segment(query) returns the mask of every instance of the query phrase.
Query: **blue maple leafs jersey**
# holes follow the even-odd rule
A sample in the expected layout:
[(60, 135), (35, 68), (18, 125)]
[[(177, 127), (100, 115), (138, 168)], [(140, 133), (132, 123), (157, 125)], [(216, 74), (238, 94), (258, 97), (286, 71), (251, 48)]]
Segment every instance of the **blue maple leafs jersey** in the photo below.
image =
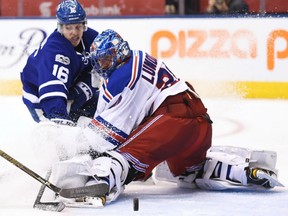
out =
[(39, 48), (34, 51), (29, 57), (25, 66), (21, 74), (21, 79), (23, 86), (23, 101), (29, 109), (42, 109), (44, 112), (47, 118), (59, 117), (66, 118), (67, 116), (67, 100), (69, 95), (69, 91), (75, 83), (82, 79), (86, 80), (92, 68), (89, 59), (88, 55), (90, 47), (94, 39), (98, 34), (98, 32), (89, 28), (84, 33), (81, 41), (83, 49), (81, 53), (76, 51), (70, 42), (56, 30), (47, 38), (42, 43)]

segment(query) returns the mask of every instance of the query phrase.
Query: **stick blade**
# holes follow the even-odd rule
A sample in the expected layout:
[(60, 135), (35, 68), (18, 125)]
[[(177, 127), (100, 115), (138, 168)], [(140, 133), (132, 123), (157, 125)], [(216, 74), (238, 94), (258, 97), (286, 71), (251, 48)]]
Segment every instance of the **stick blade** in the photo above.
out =
[(99, 183), (99, 184), (81, 187), (74, 188), (62, 189), (60, 190), (59, 195), (66, 198), (72, 198), (89, 197), (95, 197), (104, 195), (108, 193), (109, 192), (109, 188), (108, 184), (104, 183)]

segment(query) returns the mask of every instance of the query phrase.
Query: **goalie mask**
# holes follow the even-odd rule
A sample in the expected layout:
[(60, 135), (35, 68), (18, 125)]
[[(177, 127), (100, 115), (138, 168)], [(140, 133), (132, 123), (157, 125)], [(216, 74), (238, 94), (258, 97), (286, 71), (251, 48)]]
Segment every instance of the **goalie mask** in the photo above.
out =
[(57, 6), (56, 16), (58, 23), (58, 31), (61, 32), (61, 26), (64, 25), (72, 24), (83, 23), (85, 27), (85, 30), (87, 30), (87, 24), (86, 13), (82, 6), (81, 5), (77, 0), (64, 0)]
[(128, 42), (123, 40), (121, 36), (116, 32), (109, 29), (104, 31), (96, 37), (92, 44), (90, 48), (90, 55), (91, 61), (94, 71), (104, 78), (109, 78), (112, 72), (131, 55), (131, 51), (129, 47)]

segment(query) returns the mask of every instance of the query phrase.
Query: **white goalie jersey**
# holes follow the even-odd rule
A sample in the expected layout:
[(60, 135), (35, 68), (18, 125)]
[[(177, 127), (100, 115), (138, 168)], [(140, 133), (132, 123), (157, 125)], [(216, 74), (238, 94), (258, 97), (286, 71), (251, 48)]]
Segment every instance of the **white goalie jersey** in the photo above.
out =
[(108, 79), (104, 80), (101, 86), (97, 109), (94, 118), (88, 126), (93, 132), (86, 130), (86, 137), (93, 137), (93, 133), (98, 134), (92, 139), (97, 140), (97, 145), (90, 143), (93, 148), (99, 152), (103, 152), (103, 150), (111, 149), (120, 146), (126, 140), (129, 135), (143, 120), (154, 112), (168, 96), (175, 95), (189, 89), (185, 82), (176, 77), (166, 66), (162, 61), (159, 61), (148, 54), (141, 51), (134, 50), (130, 59), (123, 65), (115, 70)]

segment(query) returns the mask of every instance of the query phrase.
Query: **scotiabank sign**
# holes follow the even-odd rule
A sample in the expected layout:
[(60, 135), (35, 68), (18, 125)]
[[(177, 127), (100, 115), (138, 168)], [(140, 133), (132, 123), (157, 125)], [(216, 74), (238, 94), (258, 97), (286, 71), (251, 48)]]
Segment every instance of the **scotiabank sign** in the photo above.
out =
[[(138, 0), (81, 0), (79, 1), (84, 8), (88, 16), (106, 16), (145, 15), (164, 15), (165, 11), (165, 0), (144, 0), (146, 1)], [(61, 0), (39, 0), (35, 1), (27, 0), (11, 0), (7, 1), (0, 1), (1, 16), (37, 16), (46, 17), (55, 16), (56, 11), (57, 7)]]
[[(160, 59), (164, 60), (168, 67), (173, 71), (177, 71), (177, 74), (187, 80), (191, 79), (196, 80), (218, 80), (231, 81), (236, 80), (253, 81), (288, 82), (288, 35), (287, 20), (283, 18), (243, 19), (238, 18), (232, 19), (209, 19), (205, 18), (201, 19), (185, 18), (181, 19), (169, 18), (158, 18), (148, 19), (144, 18), (130, 19), (106, 19), (88, 19), (88, 26), (94, 28), (100, 32), (108, 28), (114, 29), (127, 41), (132, 49), (141, 49)], [(19, 78), (19, 73), (25, 64), (28, 57), (39, 45), (56, 27), (56, 19), (3, 19), (0, 23), (0, 29), (4, 31), (0, 36), (0, 78), (4, 79)]]

